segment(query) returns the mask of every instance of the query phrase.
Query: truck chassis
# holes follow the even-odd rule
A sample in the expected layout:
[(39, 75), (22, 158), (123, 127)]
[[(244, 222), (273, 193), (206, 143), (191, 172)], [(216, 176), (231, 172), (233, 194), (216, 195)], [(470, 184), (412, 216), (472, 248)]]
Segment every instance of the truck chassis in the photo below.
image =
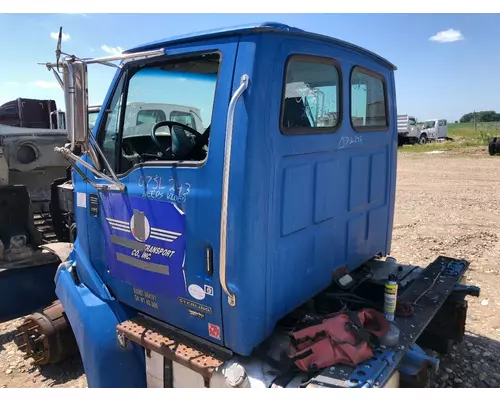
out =
[[(390, 384), (391, 378), (400, 380), (402, 386), (421, 387), (428, 387), (439, 367), (439, 359), (423, 350), (425, 348), (441, 353), (447, 353), (452, 344), (459, 343), (463, 340), (467, 307), (466, 295), (479, 296), (479, 288), (459, 284), (470, 265), (467, 261), (440, 256), (425, 269), (408, 266), (401, 266), (400, 274), (406, 275), (400, 284), (405, 287), (397, 303), (405, 305), (406, 315), (396, 316), (395, 324), (400, 331), (398, 344), (394, 347), (381, 346), (373, 350), (374, 358), (356, 367), (341, 365), (334, 365), (311, 377), (304, 374), (299, 374), (283, 384), (284, 387), (327, 387), (331, 388), (348, 387), (385, 387)], [(117, 339), (122, 347), (130, 346), (130, 342), (140, 346), (145, 353), (148, 387), (173, 387), (174, 380), (172, 363), (176, 363), (188, 369), (200, 379), (192, 379), (203, 383), (203, 387), (210, 387), (210, 381), (215, 372), (236, 356), (232, 352), (184, 333), (175, 328), (143, 314), (138, 315), (117, 325)], [(272, 387), (281, 386), (272, 381), (263, 382), (259, 378), (251, 379), (251, 385)], [(379, 261), (371, 261), (375, 263), (384, 263), (386, 267), (391, 267), (391, 263)], [(256, 361), (247, 360), (241, 360), (242, 366)], [(273, 359), (276, 364), (280, 364), (280, 359)], [(278, 377), (281, 372), (275, 371)]]

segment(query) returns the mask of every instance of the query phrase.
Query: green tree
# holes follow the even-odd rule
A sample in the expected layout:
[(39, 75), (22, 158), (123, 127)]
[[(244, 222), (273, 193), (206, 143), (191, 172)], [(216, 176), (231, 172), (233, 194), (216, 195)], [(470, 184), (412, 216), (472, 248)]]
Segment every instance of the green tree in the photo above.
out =
[(460, 123), (467, 123), (474, 122), (474, 113), (475, 115), (475, 121), (479, 123), (482, 122), (493, 122), (500, 121), (500, 114), (494, 111), (480, 111), (473, 113), (475, 112), (468, 113), (464, 115), (460, 118)]

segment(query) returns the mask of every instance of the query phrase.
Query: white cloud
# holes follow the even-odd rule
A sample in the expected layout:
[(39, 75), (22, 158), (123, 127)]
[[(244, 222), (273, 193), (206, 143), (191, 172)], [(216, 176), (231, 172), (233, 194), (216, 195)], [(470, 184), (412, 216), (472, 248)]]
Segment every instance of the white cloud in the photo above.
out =
[(11, 85), (11, 86), (15, 85), (19, 85), (19, 83), (14, 81), (7, 81), (9, 82), (4, 82), (5, 85)]
[(124, 51), (124, 49), (120, 47), (111, 47), (106, 45), (102, 45), (101, 48), (103, 50), (107, 53), (111, 55), (119, 55), (123, 53)]
[[(59, 33), (57, 32), (51, 32), (50, 35), (51, 38), (57, 41), (59, 37)], [(62, 40), (63, 42), (68, 40), (72, 37), (70, 35), (63, 32), (62, 35)]]
[(32, 84), (38, 87), (44, 88), (45, 89), (49, 89), (58, 88), (61, 86), (56, 82), (40, 80), (38, 80), (33, 82), (32, 83)]
[(439, 32), (429, 38), (430, 41), (433, 41), (443, 43), (448, 43), (457, 41), (464, 40), (464, 37), (460, 31), (452, 29), (447, 29), (449, 30), (441, 31)]

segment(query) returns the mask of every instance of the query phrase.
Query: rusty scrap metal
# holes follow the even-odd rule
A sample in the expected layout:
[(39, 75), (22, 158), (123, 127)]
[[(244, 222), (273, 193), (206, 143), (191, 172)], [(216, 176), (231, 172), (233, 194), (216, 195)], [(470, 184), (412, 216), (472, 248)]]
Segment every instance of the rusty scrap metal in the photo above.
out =
[(66, 317), (61, 303), (58, 300), (41, 311), (28, 316), (18, 328), (18, 332), (14, 340), (19, 349), (25, 352), (24, 359), (33, 358), (33, 365), (44, 365), (57, 363), (69, 357), (78, 353), (78, 347), (71, 327)]
[(200, 374), (205, 378), (210, 379), (214, 370), (224, 364), (226, 360), (207, 349), (193, 347), (172, 332), (165, 331), (158, 327), (154, 327), (145, 320), (141, 318), (136, 318), (123, 322), (117, 326), (117, 336), (122, 335), (127, 339), (138, 344), (149, 351), (153, 351), (162, 355), (166, 358), (176, 362)]

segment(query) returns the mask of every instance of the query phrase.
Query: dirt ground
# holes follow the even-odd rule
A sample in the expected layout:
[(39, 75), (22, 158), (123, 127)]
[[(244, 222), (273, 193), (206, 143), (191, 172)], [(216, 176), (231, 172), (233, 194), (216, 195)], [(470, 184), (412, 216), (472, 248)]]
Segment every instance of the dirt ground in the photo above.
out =
[[(470, 297), (466, 340), (454, 348), (451, 354), (442, 358), (440, 370), (435, 385), (439, 387), (498, 387), (500, 383), (500, 241), (500, 157), (490, 157), (484, 149), (467, 149), (458, 154), (430, 153), (410, 153), (400, 152), (398, 159), (398, 180), (392, 256), (401, 262), (425, 266), (439, 255), (464, 258), (471, 262), (467, 283), (480, 286), (481, 294), (479, 298)], [(81, 362), (77, 356), (58, 365), (39, 369), (30, 367), (30, 360), (24, 360), (12, 341), (14, 331), (20, 320), (0, 324), (0, 387), (87, 387)]]

